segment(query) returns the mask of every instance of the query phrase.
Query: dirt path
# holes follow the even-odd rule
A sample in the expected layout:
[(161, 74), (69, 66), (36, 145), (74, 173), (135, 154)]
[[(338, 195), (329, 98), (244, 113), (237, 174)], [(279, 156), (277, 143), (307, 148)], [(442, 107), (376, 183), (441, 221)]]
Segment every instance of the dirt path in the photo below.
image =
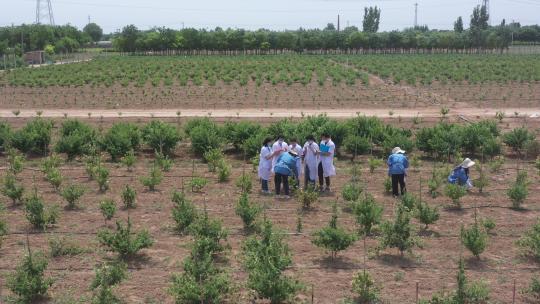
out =
[[(165, 118), (169, 117), (202, 117), (206, 116), (220, 118), (274, 118), (301, 117), (311, 115), (325, 114), (333, 118), (349, 118), (358, 115), (374, 116), (382, 118), (397, 117), (409, 118), (414, 117), (440, 117), (440, 108), (434, 107), (430, 108), (404, 109), (398, 109), (390, 111), (389, 109), (372, 109), (368, 108), (348, 109), (325, 109), (317, 110), (295, 109), (287, 109), (281, 108), (277, 109), (241, 109), (235, 110), (219, 109), (215, 110), (197, 109), (188, 109), (184, 110), (174, 109), (157, 109), (153, 110), (145, 109), (118, 109), (114, 110), (106, 109), (101, 110), (97, 109), (82, 109), (78, 110), (68, 109), (64, 110), (60, 109), (51, 109), (47, 110), (29, 109), (22, 110), (16, 115), (18, 110), (10, 109), (0, 109), (0, 117), (8, 118), (19, 117), (35, 117), (39, 111), (42, 117), (62, 117), (66, 116), (79, 118), (88, 117), (102, 117), (106, 118), (127, 117), (161, 117)], [(540, 118), (540, 108), (505, 108), (501, 109), (489, 108), (461, 108), (450, 110), (449, 116), (479, 117), (494, 117), (496, 113), (500, 111), (506, 114), (506, 116), (512, 116), (517, 112), (521, 116), (525, 116), (536, 119)]]

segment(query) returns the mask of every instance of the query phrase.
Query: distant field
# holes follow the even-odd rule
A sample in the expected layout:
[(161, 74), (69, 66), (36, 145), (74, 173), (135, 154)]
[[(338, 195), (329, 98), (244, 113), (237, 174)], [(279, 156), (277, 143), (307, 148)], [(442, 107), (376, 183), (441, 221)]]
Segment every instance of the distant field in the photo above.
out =
[(540, 55), (377, 55), (335, 56), (284, 55), (280, 56), (142, 57), (124, 57), (116, 56), (99, 58), (90, 62), (13, 71), (0, 75), (0, 84), (5, 94), (0, 95), (0, 103), (7, 108), (253, 108), (286, 107), (302, 108), (417, 107), (429, 105), (446, 105), (450, 107), (465, 104), (474, 107), (535, 107), (540, 99)]

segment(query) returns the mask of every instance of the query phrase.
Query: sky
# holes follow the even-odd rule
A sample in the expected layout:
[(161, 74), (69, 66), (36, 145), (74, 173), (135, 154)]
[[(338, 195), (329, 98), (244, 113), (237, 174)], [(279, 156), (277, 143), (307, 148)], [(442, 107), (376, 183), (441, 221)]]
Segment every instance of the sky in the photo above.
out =
[[(71, 0), (51, 0), (56, 24), (71, 24), (80, 28), (87, 24), (89, 19), (102, 27), (105, 33), (114, 32), (129, 24), (133, 24), (144, 30), (159, 26), (163, 26), (176, 29), (187, 27), (212, 29), (216, 27), (254, 29), (263, 28), (275, 30), (306, 28), (323, 28), (329, 23), (337, 24), (337, 15), (340, 15), (342, 28), (348, 25), (362, 27), (363, 10), (365, 6), (378, 6), (381, 10), (380, 30), (384, 31), (407, 28), (414, 25), (415, 8), (414, 4), (418, 2), (418, 25), (427, 25), (432, 29), (451, 29), (457, 17), (462, 16), (466, 26), (474, 6), (481, 4), (481, 0), (373, 0), (367, 1), (349, 0), (192, 0)], [(499, 24), (504, 17), (508, 22), (515, 20), (524, 24), (540, 24), (540, 0), (490, 0), (491, 24)], [(0, 0), (0, 26), (35, 22), (36, 0)]]

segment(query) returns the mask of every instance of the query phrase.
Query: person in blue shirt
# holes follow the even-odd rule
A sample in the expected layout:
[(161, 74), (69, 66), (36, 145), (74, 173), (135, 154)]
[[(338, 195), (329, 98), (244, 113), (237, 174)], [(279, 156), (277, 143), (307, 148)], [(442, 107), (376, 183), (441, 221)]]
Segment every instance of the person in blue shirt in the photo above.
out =
[(399, 147), (395, 147), (392, 152), (387, 161), (388, 169), (388, 173), (392, 180), (392, 193), (394, 197), (398, 197), (401, 192), (398, 191), (400, 186), (402, 195), (406, 193), (406, 187), (405, 178), (409, 164), (407, 157), (403, 154), (406, 152)]
[(298, 156), (296, 152), (291, 150), (287, 153), (283, 153), (278, 156), (274, 169), (275, 177), (274, 175), (275, 189), (276, 195), (279, 196), (281, 192), (281, 184), (283, 184), (284, 194), (286, 199), (289, 198), (289, 184), (288, 180), (289, 176), (293, 176), (297, 179), (298, 178), (297, 165), (297, 160)]
[(467, 188), (467, 190), (470, 190), (473, 186), (469, 176), (469, 169), (476, 164), (475, 163), (475, 162), (468, 158), (466, 158), (460, 165), (455, 168), (454, 168), (452, 172), (448, 178), (448, 182), (452, 184), (458, 184)]

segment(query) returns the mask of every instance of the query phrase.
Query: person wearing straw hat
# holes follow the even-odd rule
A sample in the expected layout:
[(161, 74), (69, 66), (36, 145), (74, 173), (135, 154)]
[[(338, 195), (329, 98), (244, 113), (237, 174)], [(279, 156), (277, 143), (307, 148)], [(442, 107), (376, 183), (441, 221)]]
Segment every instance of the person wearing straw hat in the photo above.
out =
[(473, 185), (470, 179), (469, 174), (469, 169), (475, 165), (475, 162), (468, 158), (466, 158), (460, 165), (455, 168), (454, 168), (452, 172), (448, 178), (448, 182), (452, 184), (457, 184), (463, 186), (465, 186), (469, 191), (473, 186)]
[[(409, 163), (404, 151), (399, 147), (395, 147), (392, 152), (387, 161), (388, 169), (388, 173), (391, 177), (392, 183), (392, 193), (394, 197), (398, 197), (401, 192), (401, 195), (406, 194), (406, 185), (405, 180), (406, 172), (409, 166)], [(402, 190), (400, 192), (397, 190)]]
[(281, 184), (283, 184), (283, 188), (285, 196), (282, 198), (289, 199), (289, 182), (288, 180), (289, 176), (293, 176), (294, 178), (298, 179), (297, 165), (297, 161), (298, 155), (295, 151), (288, 151), (288, 153), (284, 153), (280, 154), (276, 160), (276, 164), (273, 169), (275, 174), (274, 178), (276, 195), (279, 196), (281, 193)]

